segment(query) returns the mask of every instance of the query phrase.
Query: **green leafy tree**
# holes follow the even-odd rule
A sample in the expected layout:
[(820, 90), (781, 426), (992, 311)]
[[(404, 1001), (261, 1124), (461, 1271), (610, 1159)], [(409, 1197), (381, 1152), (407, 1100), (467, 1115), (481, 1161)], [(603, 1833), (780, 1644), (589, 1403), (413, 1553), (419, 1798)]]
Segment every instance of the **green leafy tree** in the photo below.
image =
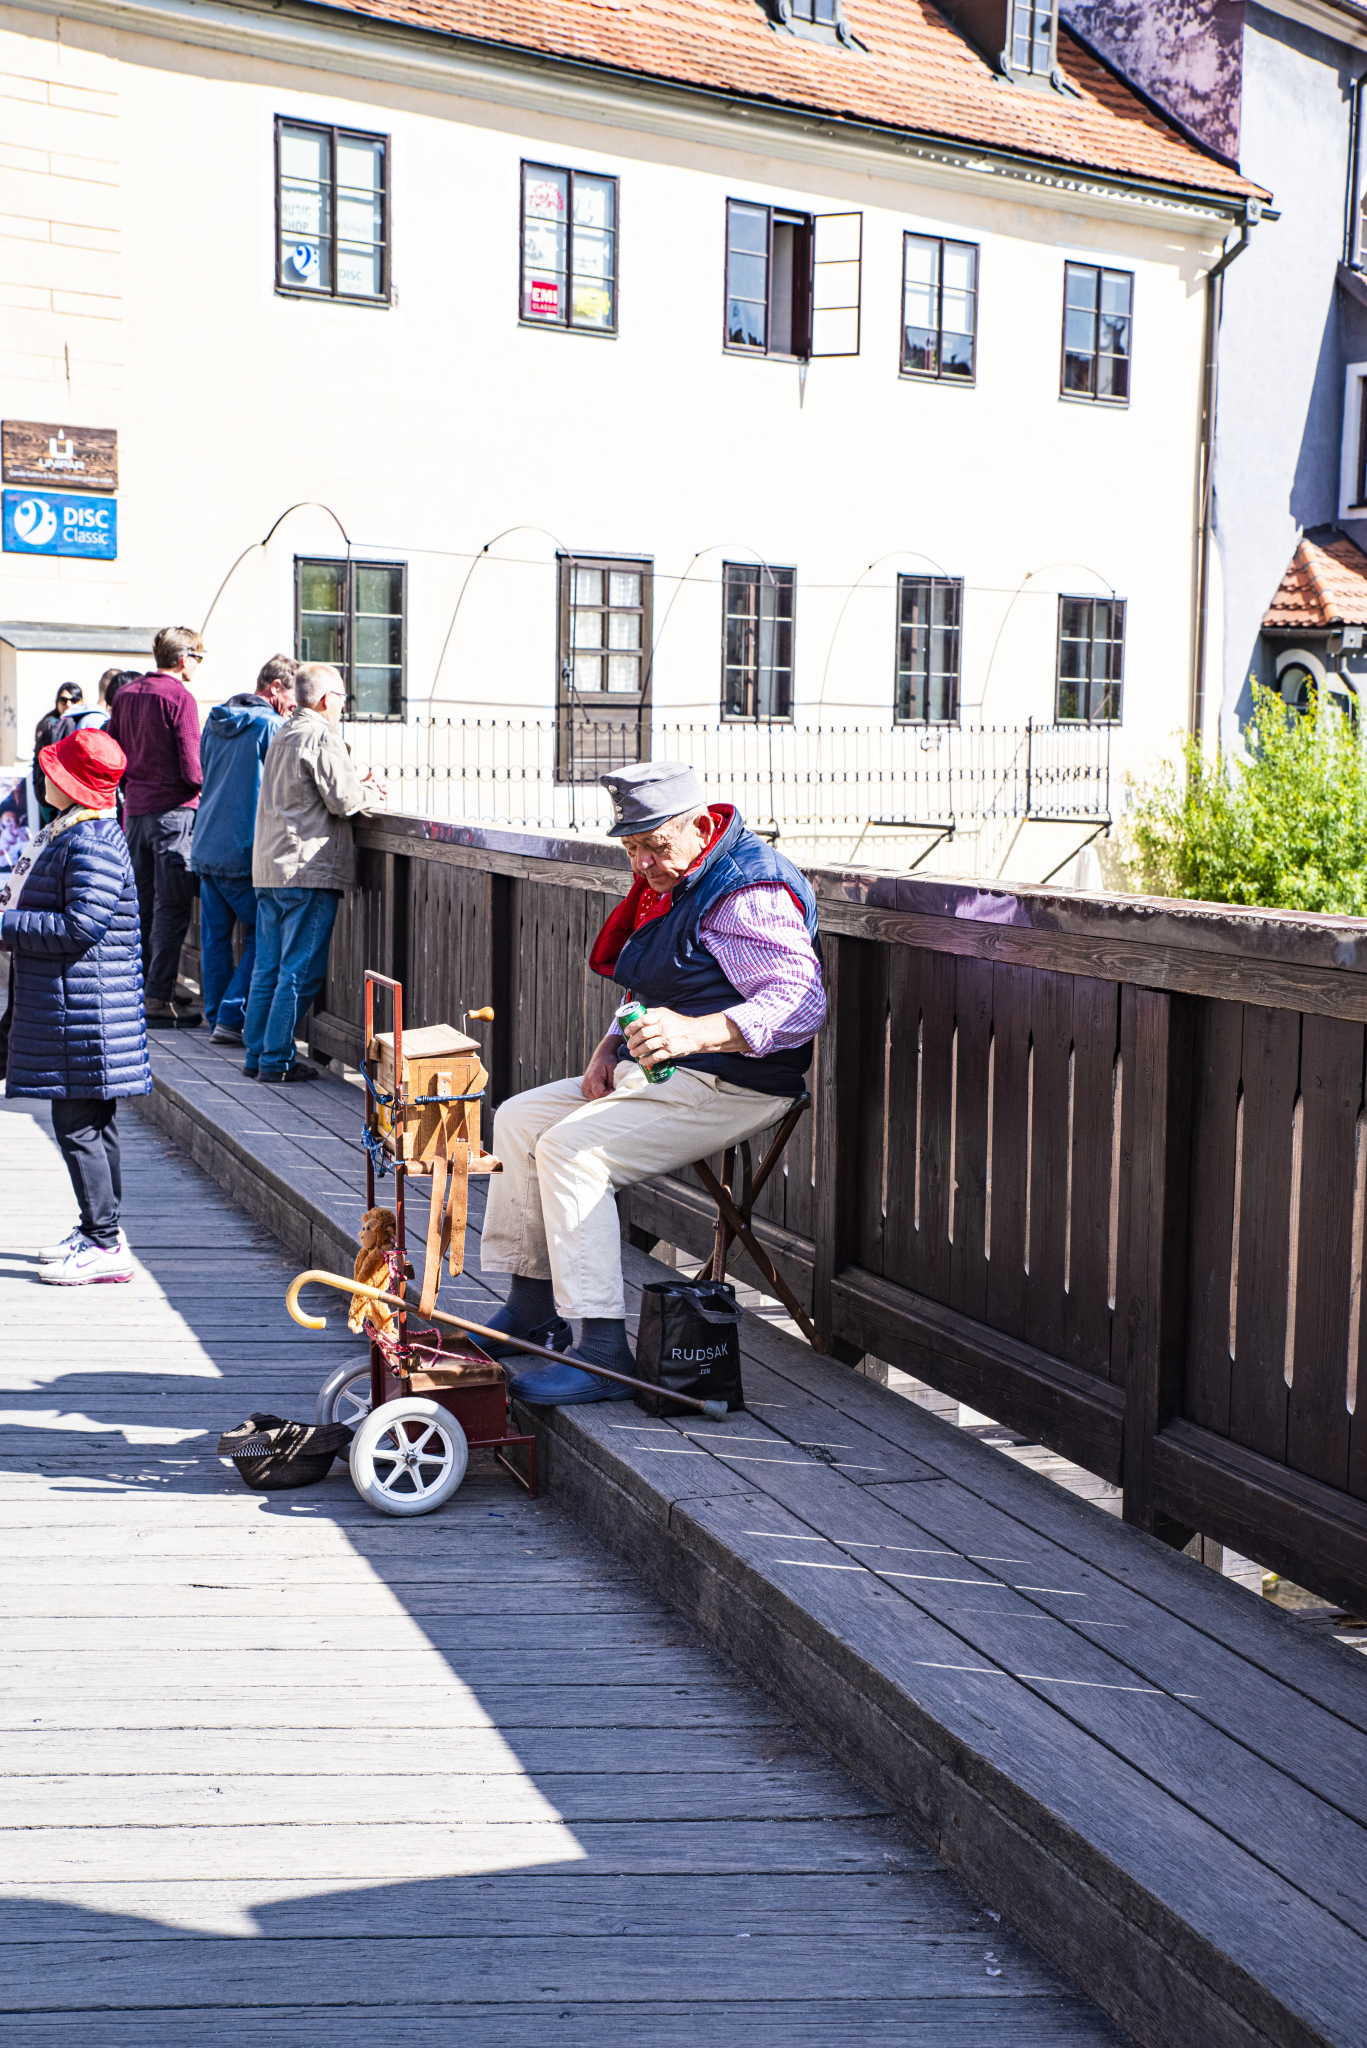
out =
[(1277, 693), (1254, 684), (1254, 708), (1245, 735), (1245, 759), (1205, 758), (1197, 741), (1188, 740), (1182, 761), (1142, 794), (1127, 823), (1136, 880), (1147, 893), (1243, 905), (1367, 915), (1367, 761), (1357, 723), (1317, 695), (1303, 714), (1290, 713)]

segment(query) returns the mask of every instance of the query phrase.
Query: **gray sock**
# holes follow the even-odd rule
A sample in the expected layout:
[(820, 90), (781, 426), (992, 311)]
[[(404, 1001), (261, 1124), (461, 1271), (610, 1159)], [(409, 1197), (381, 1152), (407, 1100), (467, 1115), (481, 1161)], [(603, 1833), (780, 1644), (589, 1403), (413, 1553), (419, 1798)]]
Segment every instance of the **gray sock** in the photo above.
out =
[(634, 1376), (636, 1368), (635, 1358), (628, 1343), (624, 1319), (584, 1318), (581, 1342), (576, 1348), (581, 1356), (612, 1371)]
[(556, 1312), (552, 1282), (548, 1279), (539, 1279), (521, 1275), (513, 1275), (507, 1301), (499, 1316), (507, 1318), (494, 1325), (524, 1335), (554, 1318)]

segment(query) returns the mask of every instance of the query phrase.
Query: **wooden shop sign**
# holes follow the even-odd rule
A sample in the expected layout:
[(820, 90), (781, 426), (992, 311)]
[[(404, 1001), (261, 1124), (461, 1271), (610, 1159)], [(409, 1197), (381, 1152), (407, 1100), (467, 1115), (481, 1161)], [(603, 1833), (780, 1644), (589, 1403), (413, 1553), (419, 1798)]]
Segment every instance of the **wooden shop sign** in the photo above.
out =
[(110, 429), (71, 427), (59, 424), (6, 420), (0, 426), (4, 482), (76, 490), (114, 492), (117, 488), (117, 431)]

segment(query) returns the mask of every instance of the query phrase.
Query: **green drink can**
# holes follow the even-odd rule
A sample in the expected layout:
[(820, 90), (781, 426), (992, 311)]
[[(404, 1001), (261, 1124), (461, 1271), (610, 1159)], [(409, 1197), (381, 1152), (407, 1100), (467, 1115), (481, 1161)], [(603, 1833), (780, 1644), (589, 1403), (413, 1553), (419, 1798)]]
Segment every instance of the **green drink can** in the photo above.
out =
[[(615, 1012), (616, 1021), (625, 1031), (625, 1027), (640, 1021), (647, 1015), (647, 1006), (634, 997), (630, 997)], [(647, 1081), (652, 1084), (659, 1084), (669, 1079), (676, 1071), (675, 1063), (669, 1062), (659, 1062), (652, 1066), (640, 1062)]]

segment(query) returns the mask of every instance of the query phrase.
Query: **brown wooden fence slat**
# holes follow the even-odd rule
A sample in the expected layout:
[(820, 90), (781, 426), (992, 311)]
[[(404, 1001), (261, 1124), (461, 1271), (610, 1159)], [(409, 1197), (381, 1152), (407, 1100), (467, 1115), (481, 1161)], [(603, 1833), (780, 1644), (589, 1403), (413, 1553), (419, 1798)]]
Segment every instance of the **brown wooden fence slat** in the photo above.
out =
[(1300, 1072), (1302, 1120), (1295, 1329), (1287, 1428), (1287, 1461), (1292, 1468), (1340, 1488), (1347, 1485), (1350, 1424), (1347, 1394), (1355, 1133), (1362, 1096), (1364, 1033), (1362, 1024), (1307, 1015), (1303, 1021)]
[[(912, 1227), (907, 1182), (889, 1169), (888, 1158), (907, 1142), (907, 1129), (914, 1128), (915, 1026), (912, 1022), (910, 1054), (903, 1034), (906, 1015), (914, 1015), (915, 996), (899, 1010), (897, 992), (888, 986), (889, 962), (882, 949), (871, 948), (852, 940), (841, 947), (846, 1001), (853, 1005), (838, 1040), (829, 1029), (823, 1041), (823, 1060), (856, 1060), (861, 1080), (850, 1102), (851, 1136), (858, 1163), (851, 1195), (856, 1204), (856, 1258), (866, 1270), (885, 1271), (892, 1246)], [(915, 974), (916, 956), (909, 956), (908, 972)], [(845, 1033), (854, 1032), (853, 1049)], [(910, 1057), (910, 1083), (905, 1068)]]
[(955, 1139), (951, 1300), (952, 1306), (980, 1321), (986, 1314), (988, 1270), (984, 1233), (985, 1229), (989, 1066), (992, 1032), (993, 969), (990, 962), (960, 959), (956, 971), (956, 1024)]
[(1190, 1099), (1193, 1019), (1187, 1000), (1148, 988), (1127, 988), (1122, 992), (1121, 1050), (1127, 1081), (1122, 1104), (1116, 1317), (1118, 1362), (1125, 1404), (1123, 1447), (1124, 1519), (1180, 1545), (1188, 1541), (1193, 1528), (1176, 1520), (1159, 1487), (1153, 1452), (1165, 1429), (1180, 1413), (1184, 1333), (1187, 1321), (1184, 1249), (1189, 1232), (1190, 1124), (1185, 1108)]
[(1285, 1459), (1287, 1403), (1285, 1372), (1288, 1259), (1293, 1118), (1297, 1089), (1301, 1019), (1297, 1013), (1248, 1007), (1245, 1012), (1242, 1065), (1243, 1131), (1234, 1370), (1231, 1383), (1230, 1434), (1244, 1446), (1278, 1460)]
[(997, 964), (993, 968), (993, 1021), (994, 1025), (990, 1260), (985, 1318), (995, 1328), (1019, 1339), (1025, 1336), (1028, 1277), (1026, 1231), (1028, 1092), (1033, 976), (1028, 969)]
[[(1234, 1199), (1244, 1021), (1243, 1005), (1200, 1001), (1196, 1006), (1192, 1111), (1191, 1234), (1189, 1256), (1189, 1318), (1184, 1413), (1195, 1424), (1223, 1436), (1229, 1435), (1232, 1359), (1230, 1340), (1231, 1276), (1234, 1236)], [(1134, 1085), (1126, 1067), (1123, 1087)]]
[(1108, 1378), (1111, 1358), (1109, 1288), (1111, 1241), (1112, 1116), (1118, 1024), (1116, 985), (1078, 976), (1074, 981), (1071, 1182), (1068, 1225), (1068, 1261), (1063, 1354), (1075, 1365)]
[(1072, 1043), (1073, 977), (1040, 972), (1034, 976), (1031, 1123), (1029, 1274), (1026, 1336), (1032, 1345), (1055, 1356), (1062, 1356), (1064, 1340), (1064, 1276), (1068, 1194), (1069, 1056)]
[[(894, 1012), (892, 1050), (895, 1067), (901, 1045), (913, 1075), (916, 1067), (918, 1021), (920, 1033), (920, 1135), (919, 1156), (912, 1136), (912, 1185), (901, 1189), (903, 1241), (910, 1256), (899, 1256), (895, 1269), (885, 1258), (886, 1276), (934, 1300), (948, 1304), (951, 1280), (949, 1208), (953, 1171), (952, 1125), (954, 1110), (954, 1028), (956, 981), (954, 960), (921, 952), (918, 956), (919, 1012), (908, 1011), (901, 1035)], [(919, 1228), (908, 1228), (919, 1207)], [(919, 1204), (914, 1185), (919, 1173)]]

